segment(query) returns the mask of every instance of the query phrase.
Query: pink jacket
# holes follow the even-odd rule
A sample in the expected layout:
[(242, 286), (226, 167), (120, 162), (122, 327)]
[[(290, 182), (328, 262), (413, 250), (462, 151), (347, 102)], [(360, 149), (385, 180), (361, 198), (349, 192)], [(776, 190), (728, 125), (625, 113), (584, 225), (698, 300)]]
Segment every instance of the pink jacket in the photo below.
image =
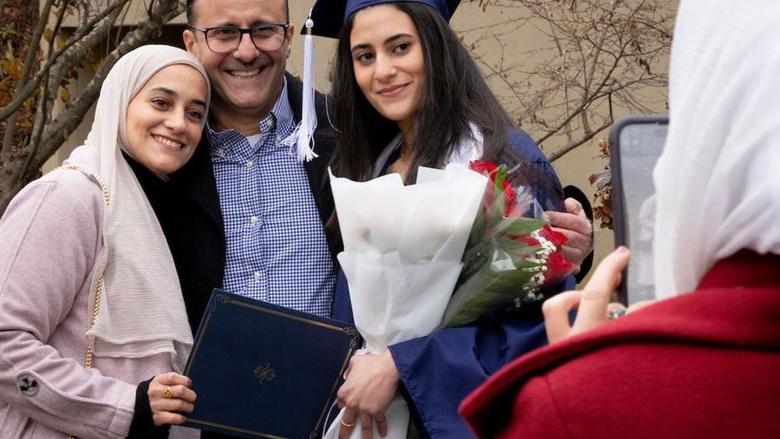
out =
[(89, 287), (96, 255), (101, 243), (103, 203), (100, 186), (79, 171), (58, 169), (25, 187), (12, 201), (0, 222), (0, 369), (0, 428), (2, 438), (61, 438), (71, 434), (83, 438), (122, 438), (127, 435), (132, 418), (137, 384), (157, 374), (171, 370), (170, 357), (164, 354), (136, 359), (95, 357), (92, 369), (83, 368), (87, 343)]

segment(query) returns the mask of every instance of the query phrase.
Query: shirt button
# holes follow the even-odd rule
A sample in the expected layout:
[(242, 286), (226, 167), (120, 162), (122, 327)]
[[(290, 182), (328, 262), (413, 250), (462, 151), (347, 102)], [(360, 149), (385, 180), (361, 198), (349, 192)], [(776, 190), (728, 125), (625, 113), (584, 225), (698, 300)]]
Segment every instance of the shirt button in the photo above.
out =
[(248, 168), (252, 168), (254, 165), (253, 161), (250, 160), (246, 162), (245, 165)]
[(259, 219), (258, 217), (253, 215), (250, 219), (251, 224), (254, 225), (259, 221)]
[(30, 375), (23, 375), (17, 378), (17, 385), (20, 390), (24, 395), (29, 396), (33, 396), (37, 394), (39, 387), (37, 381)]
[(256, 271), (255, 270), (254, 275), (255, 280), (260, 280), (261, 276), (262, 276), (260, 272), (261, 271)]
[(275, 123), (273, 119), (270, 119), (267, 125), (269, 129), (273, 129), (275, 125)]

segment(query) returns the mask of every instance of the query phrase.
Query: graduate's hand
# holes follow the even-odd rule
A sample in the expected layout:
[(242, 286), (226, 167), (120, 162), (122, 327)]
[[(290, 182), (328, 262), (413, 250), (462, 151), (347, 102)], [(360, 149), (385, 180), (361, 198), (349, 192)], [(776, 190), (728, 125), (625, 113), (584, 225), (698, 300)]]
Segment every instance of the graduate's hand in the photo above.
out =
[[(584, 289), (564, 292), (547, 299), (543, 304), (542, 308), (548, 340), (550, 344), (595, 328), (607, 321), (610, 308), (621, 305), (609, 303), (610, 297), (621, 282), (621, 272), (628, 264), (630, 253), (626, 247), (621, 246), (605, 257), (597, 267)], [(569, 311), (578, 309), (574, 324), (570, 326), (569, 321)]]
[(563, 234), (567, 240), (562, 249), (564, 256), (573, 264), (574, 268), (573, 273), (575, 274), (579, 272), (582, 262), (592, 250), (593, 239), (592, 238), (592, 225), (578, 201), (572, 198), (568, 198), (564, 201), (566, 212), (560, 212), (550, 211), (544, 212), (544, 217), (550, 224), (553, 230)]
[(360, 420), (361, 435), (363, 439), (372, 439), (373, 424), (376, 423), (379, 434), (382, 438), (387, 435), (387, 422), (385, 416), (385, 412), (396, 393), (399, 385), (400, 377), (390, 352), (386, 351), (381, 354), (354, 355), (351, 359), (346, 379), (337, 393), (337, 399), (340, 406), (344, 408), (339, 436), (340, 439), (348, 438), (355, 426), (356, 420)]
[(182, 413), (190, 413), (193, 409), (193, 405), (196, 399), (196, 395), (194, 391), (190, 389), (191, 385), (191, 380), (187, 377), (174, 372), (169, 372), (154, 377), (150, 383), (147, 391), (154, 424), (157, 427), (166, 424), (178, 425), (183, 423), (187, 420)]

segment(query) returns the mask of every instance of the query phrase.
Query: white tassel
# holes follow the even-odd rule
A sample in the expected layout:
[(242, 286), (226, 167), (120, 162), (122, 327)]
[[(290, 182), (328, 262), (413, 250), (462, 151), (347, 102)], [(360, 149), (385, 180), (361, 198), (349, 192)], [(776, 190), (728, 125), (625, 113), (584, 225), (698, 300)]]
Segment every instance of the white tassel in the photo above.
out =
[(291, 147), (296, 146), (295, 153), (299, 162), (307, 162), (319, 156), (313, 151), (314, 141), (314, 132), (317, 125), (317, 120), (315, 104), (315, 92), (313, 68), (314, 45), (312, 33), (313, 21), (309, 17), (305, 24), (307, 32), (304, 38), (304, 66), (303, 75), (302, 108), (301, 119), (295, 128), (292, 134), (282, 141), (282, 143)]

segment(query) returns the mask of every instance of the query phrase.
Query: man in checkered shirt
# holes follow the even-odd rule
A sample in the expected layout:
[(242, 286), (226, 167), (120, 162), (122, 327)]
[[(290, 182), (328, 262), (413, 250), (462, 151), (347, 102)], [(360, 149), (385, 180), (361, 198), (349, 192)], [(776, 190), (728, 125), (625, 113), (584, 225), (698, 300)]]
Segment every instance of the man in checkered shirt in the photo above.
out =
[[(336, 240), (328, 240), (323, 226), (333, 210), (332, 196), (325, 180), (326, 167), (335, 144), (334, 132), (326, 116), (324, 96), (317, 94), (316, 101), (318, 124), (314, 136), (314, 150), (320, 156), (309, 162), (299, 163), (288, 147), (281, 144), (301, 117), (301, 83), (285, 71), (294, 29), (289, 23), (287, 0), (188, 0), (188, 27), (183, 36), (187, 50), (202, 62), (210, 78), (213, 92), (209, 118), (202, 140), (192, 160), (167, 183), (170, 193), (163, 201), (152, 201), (175, 260), (191, 324), (195, 331), (213, 287), (221, 287), (231, 292), (323, 316), (330, 316), (335, 274)], [(586, 231), (577, 235), (584, 239), (580, 249), (590, 249), (590, 222), (573, 214), (561, 214)]]

